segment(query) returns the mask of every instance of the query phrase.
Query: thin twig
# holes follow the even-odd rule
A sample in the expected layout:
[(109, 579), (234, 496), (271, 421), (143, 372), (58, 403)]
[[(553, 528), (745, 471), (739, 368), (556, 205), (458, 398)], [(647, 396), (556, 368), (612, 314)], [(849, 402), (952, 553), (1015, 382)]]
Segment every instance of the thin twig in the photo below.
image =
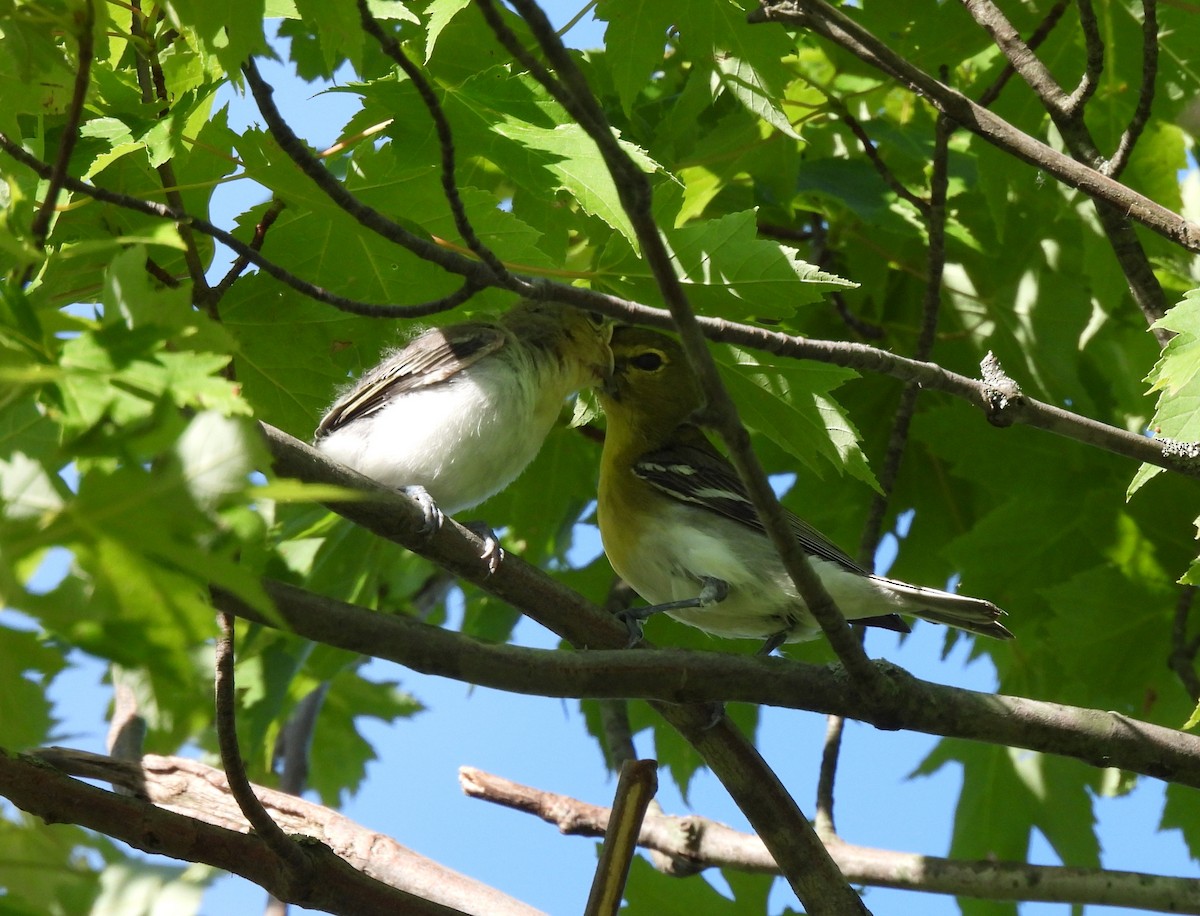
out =
[(1091, 0), (1077, 0), (1080, 28), (1084, 38), (1086, 53), (1085, 70), (1076, 89), (1072, 92), (1066, 103), (1065, 109), (1070, 116), (1080, 113), (1094, 94), (1099, 85), (1105, 62), (1105, 48)]
[[(921, 326), (913, 357), (923, 361), (928, 359), (934, 346), (942, 300), (941, 293), (945, 262), (946, 205), (948, 184), (949, 140), (954, 128), (946, 116), (940, 114), (936, 121), (929, 196), (924, 212), (928, 238), (927, 266)], [(857, 560), (866, 568), (871, 569), (882, 533), (883, 522), (907, 446), (909, 431), (921, 388), (910, 381), (904, 387), (895, 413), (883, 464), (879, 476), (880, 491), (872, 498), (860, 543)], [(833, 813), (836, 774), (844, 732), (842, 717), (832, 716), (828, 720), (817, 790), (816, 825), (819, 834), (826, 841), (837, 833)]]
[[(256, 224), (253, 236), (248, 246), (253, 251), (260, 253), (267, 233), (285, 207), (284, 201), (275, 198), (271, 203), (261, 218)], [(212, 290), (213, 302), (218, 302), (226, 295), (233, 284), (249, 266), (251, 260), (244, 254), (239, 254), (225, 275)]]
[(1052, 149), (913, 65), (840, 10), (821, 0), (776, 0), (750, 11), (750, 22), (780, 22), (809, 28), (917, 92), (964, 127), (1002, 150), (1090, 196), (1104, 201), (1148, 228), (1192, 252), (1200, 252), (1200, 226), (1186, 219), (1092, 168)]
[(250, 60), (243, 67), (243, 72), (259, 109), (272, 135), (281, 148), (330, 200), (365, 227), (381, 237), (406, 249), (424, 260), (466, 277), (480, 288), (490, 284), (501, 285), (516, 292), (525, 294), (532, 291), (531, 285), (509, 273), (501, 283), (487, 265), (447, 250), (426, 238), (422, 238), (355, 198), (298, 137), (283, 118), (273, 100), (273, 89), (261, 76), (254, 61)]
[(467, 215), (457, 186), (454, 142), (451, 129), (440, 102), (422, 71), (413, 63), (393, 36), (385, 32), (369, 11), (367, 0), (356, 0), (364, 30), (374, 37), (386, 54), (394, 60), (413, 84), (429, 113), (437, 132), (442, 158), (442, 179), (443, 191), (460, 235), (467, 245), (492, 271), (498, 282), (510, 280), (509, 272), (502, 262), (478, 237)]
[(911, 204), (924, 215), (929, 205), (927, 201), (913, 193), (900, 181), (882, 159), (875, 144), (861, 123), (850, 112), (842, 101), (829, 98), (838, 112), (839, 117), (857, 138), (868, 159), (885, 182), (899, 197)]
[(289, 884), (294, 883), (301, 889), (278, 895), (284, 899), (308, 895), (303, 888), (308, 879), (307, 858), (298, 845), (280, 828), (266, 811), (249, 781), (239, 747), (236, 731), (236, 690), (234, 670), (234, 616), (221, 611), (218, 616), (221, 633), (216, 642), (215, 663), (215, 723), (221, 758), (231, 792), (242, 812), (255, 831), (287, 867)]
[(1066, 116), (1065, 107), (1069, 98), (1057, 81), (1012, 25), (991, 0), (962, 0), (963, 5), (979, 25), (989, 34), (1008, 60), (1010, 65), (1028, 84), (1057, 123)]
[[(68, 167), (73, 150), (79, 138), (79, 128), (84, 103), (89, 85), (94, 48), (93, 32), (95, 21), (94, 0), (85, 0), (77, 37), (78, 60), (71, 98), (67, 109), (62, 137), (53, 166), (45, 177), (48, 183), (44, 197), (31, 222), (30, 229), (34, 245), (39, 248), (45, 245), (50, 223), (55, 211), (60, 193), (68, 177)], [(33, 267), (32, 263), (24, 273), (22, 284), (27, 283), (32, 275)]]
[(657, 760), (629, 760), (622, 764), (613, 804), (604, 833), (604, 837), (590, 893), (584, 911), (584, 916), (616, 916), (620, 906), (632, 859), (636, 851), (644, 819), (658, 787)]
[(1137, 105), (1128, 125), (1122, 134), (1114, 153), (1104, 165), (1101, 170), (1113, 178), (1118, 177), (1127, 165), (1134, 146), (1140, 137), (1150, 116), (1155, 90), (1159, 56), (1157, 14), (1157, 0), (1143, 0), (1142, 53), (1143, 58), (1142, 78)]
[[(1058, 0), (1031, 35), (1026, 44), (1031, 51), (1040, 46), (1053, 30), (1070, 4), (1071, 0)], [(978, 104), (985, 108), (990, 107), (999, 96), (1004, 87), (1016, 72), (1010, 61), (1003, 69), (996, 79), (983, 93), (978, 100)]]
[[(458, 290), (441, 299), (409, 306), (369, 304), (335, 294), (299, 278), (224, 230), (203, 219), (155, 202), (107, 190), (67, 176), (61, 184), (68, 189), (99, 201), (175, 222), (186, 222), (220, 242), (284, 284), (309, 297), (349, 313), (379, 318), (412, 318), (425, 316), (447, 310), (466, 301), (482, 288), (473, 277), (468, 275)], [(43, 177), (49, 177), (51, 167), (27, 152), (4, 133), (0, 131), (0, 147), (11, 157)]]

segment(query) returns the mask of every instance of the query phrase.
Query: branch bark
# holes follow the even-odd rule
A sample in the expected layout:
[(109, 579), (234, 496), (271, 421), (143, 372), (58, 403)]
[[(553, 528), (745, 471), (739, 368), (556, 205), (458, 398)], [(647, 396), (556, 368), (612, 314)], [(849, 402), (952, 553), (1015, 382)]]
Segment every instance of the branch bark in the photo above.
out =
[[(826, 846), (846, 877), (851, 883), (998, 900), (1062, 902), (1114, 906), (1175, 913), (1200, 913), (1200, 880), (1115, 870), (1028, 865), (1024, 863), (989, 861), (969, 862), (859, 846), (835, 840)], [(755, 872), (777, 872), (776, 866), (759, 838), (698, 816), (680, 817), (651, 813), (647, 815), (638, 838), (639, 845), (675, 858), (687, 857), (702, 867), (719, 867)], [(592, 837), (604, 835), (610, 816), (610, 809), (516, 783), (471, 767), (461, 767), (460, 784), (469, 796), (532, 814), (558, 827), (563, 834)]]
[[(44, 749), (36, 755), (12, 755), (0, 748), (0, 792), (21, 809), (50, 823), (75, 823), (117, 838), (140, 850), (187, 861), (201, 862), (244, 877), (285, 900), (290, 883), (285, 866), (261, 838), (253, 835), (230, 793), (223, 773), (190, 760), (149, 755), (135, 763), (67, 749)], [(397, 916), (461, 916), (463, 911), (511, 916), (536, 916), (537, 911), (420, 856), (330, 810), (273, 790), (255, 787), (256, 794), (289, 829), (319, 841), (300, 843), (310, 878), (305, 896), (289, 898), (289, 903), (349, 916)], [(66, 772), (114, 783), (136, 793), (139, 797), (114, 793), (74, 779)], [(363, 867), (358, 871), (331, 849)]]

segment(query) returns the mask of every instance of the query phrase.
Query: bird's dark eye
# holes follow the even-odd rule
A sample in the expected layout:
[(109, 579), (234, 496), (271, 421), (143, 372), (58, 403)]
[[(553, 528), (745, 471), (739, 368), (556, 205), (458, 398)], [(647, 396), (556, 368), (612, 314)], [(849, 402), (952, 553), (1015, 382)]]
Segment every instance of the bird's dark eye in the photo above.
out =
[(663, 365), (664, 361), (662, 354), (655, 351), (648, 351), (638, 354), (630, 359), (630, 364), (639, 369), (645, 371), (654, 371), (658, 369)]
[(588, 311), (586, 314), (589, 321), (596, 327), (602, 327), (606, 319), (604, 315), (598, 312), (592, 311)]

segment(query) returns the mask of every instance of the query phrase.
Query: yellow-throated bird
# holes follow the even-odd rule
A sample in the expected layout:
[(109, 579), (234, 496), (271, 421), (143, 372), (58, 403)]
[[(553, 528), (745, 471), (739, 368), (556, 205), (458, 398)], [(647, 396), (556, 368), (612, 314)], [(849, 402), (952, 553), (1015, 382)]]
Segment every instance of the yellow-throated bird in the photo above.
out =
[[(632, 636), (638, 636), (639, 621), (659, 611), (717, 636), (764, 639), (764, 655), (785, 643), (810, 639), (820, 632), (771, 543), (733, 466), (691, 420), (705, 401), (679, 343), (661, 333), (622, 326), (613, 332), (614, 371), (599, 397), (608, 420), (599, 482), (598, 519), (605, 551), (615, 571), (652, 605), (625, 612)], [(1005, 613), (990, 602), (872, 575), (803, 520), (788, 512), (792, 531), (808, 554), (813, 567), (845, 617), (857, 623), (908, 632), (896, 611), (995, 638), (1013, 638), (998, 619)]]
[(611, 370), (610, 325), (598, 316), (561, 303), (523, 301), (494, 320), (475, 320), (425, 331), (370, 370), (339, 397), (317, 426), (314, 445), (328, 456), (381, 483), (403, 489), (421, 502), (429, 527), (440, 525), (442, 511), (453, 513), (476, 505), (509, 485), (535, 457), (570, 394), (604, 380)]

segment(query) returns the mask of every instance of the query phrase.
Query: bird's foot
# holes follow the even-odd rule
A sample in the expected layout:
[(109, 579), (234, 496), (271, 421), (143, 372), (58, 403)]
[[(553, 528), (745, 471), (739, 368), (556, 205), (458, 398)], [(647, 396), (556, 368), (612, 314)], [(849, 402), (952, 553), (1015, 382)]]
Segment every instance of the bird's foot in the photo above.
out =
[(400, 492), (417, 502), (421, 510), (423, 519), (419, 534), (426, 539), (430, 538), (438, 532), (444, 523), (445, 518), (444, 514), (424, 487), (419, 485), (411, 485), (400, 488)]
[(487, 565), (488, 575), (495, 575), (503, 561), (505, 555), (495, 531), (486, 522), (478, 521), (464, 523), (464, 527), (476, 534), (484, 542), (479, 556)]

